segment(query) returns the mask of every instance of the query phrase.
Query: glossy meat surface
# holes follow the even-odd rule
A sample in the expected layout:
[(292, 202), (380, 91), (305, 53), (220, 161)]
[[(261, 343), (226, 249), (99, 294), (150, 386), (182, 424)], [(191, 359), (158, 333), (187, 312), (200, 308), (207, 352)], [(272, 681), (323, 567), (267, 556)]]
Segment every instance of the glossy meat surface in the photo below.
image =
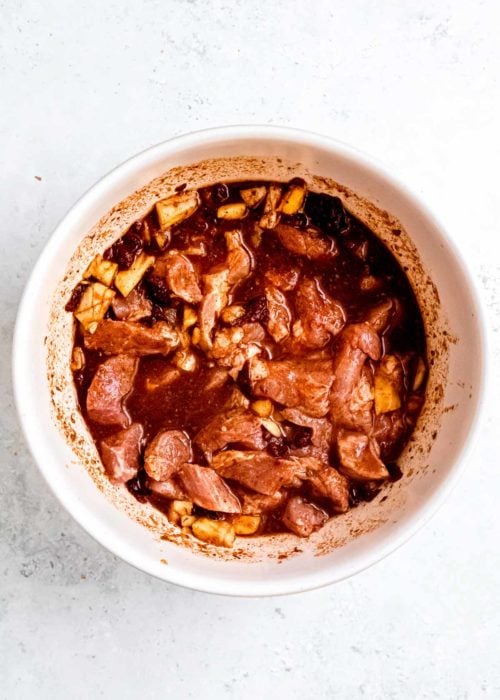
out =
[(286, 530), (307, 538), (332, 518), (375, 496), (399, 471), (395, 464), (412, 431), (424, 401), (427, 370), (423, 322), (411, 288), (401, 268), (382, 243), (346, 209), (340, 199), (308, 191), (302, 180), (288, 183), (222, 183), (193, 192), (184, 189), (163, 200), (92, 263), (84, 283), (71, 301), (77, 320), (72, 364), (81, 410), (100, 453), (104, 469), (113, 483), (126, 486), (132, 495), (160, 509), (177, 526), (210, 543), (231, 546), (235, 536), (263, 535)]

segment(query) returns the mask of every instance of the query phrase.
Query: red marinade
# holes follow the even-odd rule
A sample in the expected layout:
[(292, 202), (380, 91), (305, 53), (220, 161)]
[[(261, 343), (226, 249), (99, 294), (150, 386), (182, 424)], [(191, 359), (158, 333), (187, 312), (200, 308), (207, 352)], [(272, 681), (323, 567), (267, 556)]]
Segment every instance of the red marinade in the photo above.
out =
[[(296, 179), (287, 184), (263, 182), (220, 183), (193, 194), (182, 190), (136, 223), (94, 263), (66, 307), (77, 316), (73, 367), (80, 408), (112, 482), (124, 484), (138, 500), (148, 500), (177, 524), (193, 529), (195, 536), (215, 544), (231, 545), (235, 534), (264, 534), (286, 530), (305, 537), (321, 527), (327, 519), (377, 495), (384, 484), (402, 476), (396, 462), (412, 431), (424, 400), (426, 343), (422, 318), (413, 292), (404, 271), (383, 243), (335, 197), (306, 191), (304, 182)], [(176, 206), (186, 206), (195, 201), (184, 221), (168, 225)], [(126, 272), (143, 263), (147, 269), (134, 277)], [(91, 318), (87, 309), (90, 288), (94, 294)], [(99, 308), (103, 293), (113, 299)]]

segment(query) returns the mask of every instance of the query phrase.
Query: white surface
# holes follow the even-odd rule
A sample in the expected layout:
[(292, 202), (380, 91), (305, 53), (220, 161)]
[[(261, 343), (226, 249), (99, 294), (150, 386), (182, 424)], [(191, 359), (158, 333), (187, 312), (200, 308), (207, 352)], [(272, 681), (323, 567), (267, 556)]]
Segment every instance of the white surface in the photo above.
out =
[(148, 578), (108, 555), (73, 523), (52, 497), (26, 452), (12, 408), (8, 354), (15, 311), (27, 274), (53, 227), (75, 199), (103, 173), (132, 153), (178, 132), (230, 122), (268, 122), (307, 127), (350, 142), (387, 162), (429, 204), (453, 234), (482, 283), (491, 315), (494, 363), (500, 356), (500, 264), (497, 226), (500, 98), (497, 85), (499, 8), (495, 0), (480, 3), (428, 2), (207, 3), (201, 2), (116, 3), (34, 2), (0, 4), (0, 82), (2, 89), (0, 116), (2, 253), (0, 257), (2, 412), (2, 475), (0, 515), (0, 696), (10, 698), (121, 697), (248, 698), (271, 693), (276, 697), (463, 698), (499, 697), (500, 591), (498, 420), (499, 373), (494, 366), (490, 410), (469, 470), (446, 505), (424, 531), (389, 559), (351, 580), (321, 591), (290, 598), (262, 600), (223, 599), (189, 592)]

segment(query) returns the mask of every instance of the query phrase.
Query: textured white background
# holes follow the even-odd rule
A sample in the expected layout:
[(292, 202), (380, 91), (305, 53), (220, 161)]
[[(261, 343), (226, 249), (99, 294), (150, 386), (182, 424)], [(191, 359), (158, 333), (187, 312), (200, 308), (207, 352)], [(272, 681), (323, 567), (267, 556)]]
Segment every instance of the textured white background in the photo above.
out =
[(490, 698), (500, 698), (500, 552), (499, 375), (494, 366), (488, 416), (468, 472), (438, 516), (402, 550), (356, 578), (321, 591), (288, 598), (255, 600), (226, 599), (191, 592), (152, 580), (108, 554), (73, 523), (48, 491), (25, 447), (14, 413), (10, 383), (10, 341), (17, 304), (32, 265), (61, 216), (94, 181), (126, 157), (174, 134), (209, 126), (247, 122), (291, 125), (327, 133), (358, 146), (389, 164), (435, 211), (460, 245), (483, 289), (490, 315), (495, 363), (499, 363), (500, 275), (498, 212), (500, 184), (499, 0), (352, 0), (348, 2), (220, 1), (8, 0), (0, 3), (0, 354), (1, 358), (0, 597), (0, 698), (263, 698)]

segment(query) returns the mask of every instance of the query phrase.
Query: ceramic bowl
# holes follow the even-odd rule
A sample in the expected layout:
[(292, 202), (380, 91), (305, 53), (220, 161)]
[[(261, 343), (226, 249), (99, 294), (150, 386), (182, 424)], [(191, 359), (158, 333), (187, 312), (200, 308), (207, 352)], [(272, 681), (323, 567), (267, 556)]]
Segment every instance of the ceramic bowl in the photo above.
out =
[[(32, 273), (19, 309), (14, 344), (14, 383), (18, 411), (28, 444), (44, 477), (64, 507), (102, 545), (136, 567), (163, 580), (204, 591), (235, 595), (270, 595), (303, 591), (341, 580), (376, 562), (409, 538), (440, 505), (468, 460), (482, 402), (486, 359), (484, 319), (470, 274), (455, 245), (423, 204), (379, 164), (354, 149), (323, 136), (288, 128), (246, 126), (218, 128), (174, 138), (131, 158), (103, 178), (78, 201), (53, 233)], [(430, 370), (426, 401), (414, 433), (399, 461), (405, 477), (387, 487), (373, 500), (335, 518), (306, 541), (287, 534), (238, 540), (233, 550), (218, 549), (181, 535), (158, 511), (133, 499), (124, 487), (113, 487), (105, 477), (96, 450), (78, 410), (69, 364), (73, 333), (72, 316), (64, 311), (64, 305), (94, 254), (101, 252), (159, 199), (169, 195), (181, 183), (193, 188), (224, 180), (271, 179), (285, 181), (297, 176), (304, 178), (312, 189), (339, 195), (347, 208), (370, 226), (382, 239), (404, 267), (416, 293), (425, 322)]]

